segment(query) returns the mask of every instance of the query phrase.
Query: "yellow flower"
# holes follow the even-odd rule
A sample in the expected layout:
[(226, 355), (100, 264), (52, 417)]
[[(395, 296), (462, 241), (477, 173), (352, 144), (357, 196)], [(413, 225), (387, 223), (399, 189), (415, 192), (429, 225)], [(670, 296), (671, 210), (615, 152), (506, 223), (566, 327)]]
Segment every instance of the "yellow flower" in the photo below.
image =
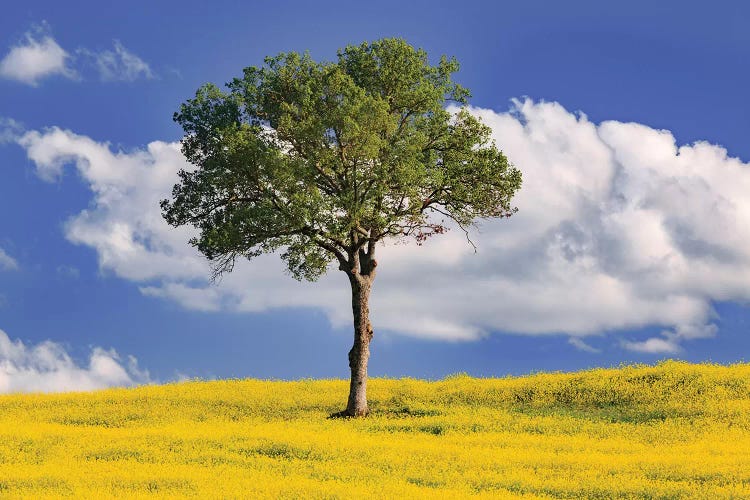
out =
[(349, 382), (337, 380), (278, 382), (255, 380), (192, 382), (85, 393), (46, 395), (9, 395), (0, 397), (0, 498), (216, 497), (243, 498), (439, 498), (669, 497), (750, 498), (750, 365), (695, 365), (670, 361), (654, 366), (630, 366), (573, 373), (538, 374), (519, 378), (477, 379), (462, 375), (435, 382), (406, 379), (373, 379), (370, 383), (371, 417), (357, 420), (326, 419), (337, 408)]

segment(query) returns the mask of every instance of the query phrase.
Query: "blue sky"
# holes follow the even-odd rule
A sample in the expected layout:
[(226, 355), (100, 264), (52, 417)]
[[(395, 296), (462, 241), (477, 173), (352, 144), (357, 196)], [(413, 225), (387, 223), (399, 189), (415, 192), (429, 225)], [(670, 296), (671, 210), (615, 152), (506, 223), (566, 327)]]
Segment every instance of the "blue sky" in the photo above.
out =
[[(526, 176), (518, 220), (483, 228), (478, 255), (457, 245), (457, 233), (428, 248), (398, 245), (381, 262), (383, 276), (373, 291), (374, 340), (370, 374), (435, 378), (458, 372), (489, 376), (655, 361), (666, 357), (727, 363), (746, 359), (750, 346), (747, 328), (750, 263), (744, 232), (750, 215), (742, 188), (750, 175), (749, 103), (750, 8), (741, 3), (639, 2), (325, 2), (131, 2), (127, 4), (28, 2), (5, 5), (0, 22), (0, 217), (0, 331), (0, 362), (15, 368), (0, 374), (0, 390), (69, 387), (87, 388), (141, 380), (165, 381), (179, 377), (346, 377), (351, 334), (346, 315), (346, 281), (335, 273), (314, 289), (279, 273), (275, 258), (248, 264), (219, 288), (205, 283), (200, 262), (175, 232), (169, 235), (154, 222), (161, 185), (154, 171), (173, 172), (180, 165), (174, 144), (182, 135), (171, 114), (205, 82), (224, 83), (270, 54), (308, 50), (316, 59), (331, 60), (340, 46), (385, 37), (400, 36), (434, 56), (454, 55), (462, 65), (457, 80), (472, 91), (475, 110), (493, 129), (498, 143)], [(37, 47), (37, 59), (13, 50)], [(56, 362), (44, 365), (45, 352)]]

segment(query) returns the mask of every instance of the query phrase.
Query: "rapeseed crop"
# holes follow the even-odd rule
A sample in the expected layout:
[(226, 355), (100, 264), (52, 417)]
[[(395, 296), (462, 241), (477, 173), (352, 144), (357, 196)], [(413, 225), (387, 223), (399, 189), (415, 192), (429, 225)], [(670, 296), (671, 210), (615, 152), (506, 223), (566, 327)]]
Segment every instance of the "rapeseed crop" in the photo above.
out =
[(340, 380), (307, 380), (292, 382), (249, 380), (199, 381), (82, 393), (42, 395), (8, 395), (0, 397), (0, 498), (107, 498), (173, 498), (178, 497), (219, 498), (458, 498), (463, 497), (588, 498), (750, 498), (750, 365), (695, 365), (670, 361), (654, 366), (632, 366), (564, 374), (539, 374), (517, 378), (479, 379), (459, 375), (433, 382), (410, 379), (371, 379), (369, 390), (372, 414), (364, 420), (327, 419), (338, 408), (349, 382)]

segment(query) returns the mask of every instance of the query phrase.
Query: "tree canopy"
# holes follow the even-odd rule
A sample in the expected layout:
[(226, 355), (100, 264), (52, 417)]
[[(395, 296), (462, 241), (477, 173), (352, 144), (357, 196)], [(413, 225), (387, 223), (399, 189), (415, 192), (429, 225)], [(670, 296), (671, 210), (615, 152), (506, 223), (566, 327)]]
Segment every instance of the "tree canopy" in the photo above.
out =
[(215, 276), (231, 270), (237, 258), (279, 251), (293, 277), (313, 281), (324, 273), (332, 261), (349, 274), (367, 274), (374, 269), (376, 245), (382, 239), (412, 237), (418, 242), (445, 231), (448, 220), (465, 229), (481, 218), (508, 217), (516, 210), (509, 203), (521, 184), (521, 173), (513, 167), (491, 139), (491, 130), (467, 110), (469, 91), (451, 80), (460, 67), (455, 59), (444, 57), (431, 66), (426, 53), (399, 39), (385, 39), (342, 48), (334, 62), (315, 62), (308, 53), (289, 52), (266, 58), (263, 67), (248, 67), (223, 90), (209, 83), (199, 89), (195, 97), (184, 103), (173, 118), (184, 128), (183, 153), (198, 169), (180, 172), (170, 200), (161, 201), (164, 217), (171, 225), (193, 224), (200, 232), (191, 242), (213, 263)]

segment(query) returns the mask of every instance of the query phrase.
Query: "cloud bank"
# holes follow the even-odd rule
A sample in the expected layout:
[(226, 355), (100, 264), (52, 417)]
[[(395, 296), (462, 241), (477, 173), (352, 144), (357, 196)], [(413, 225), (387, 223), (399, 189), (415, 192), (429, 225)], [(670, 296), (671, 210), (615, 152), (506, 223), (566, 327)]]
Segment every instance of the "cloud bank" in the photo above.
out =
[[(581, 337), (647, 326), (662, 326), (662, 334), (641, 342), (621, 338), (619, 346), (639, 352), (676, 353), (685, 340), (714, 336), (712, 301), (748, 301), (750, 290), (750, 167), (718, 146), (702, 142), (679, 146), (670, 132), (635, 123), (611, 121), (593, 124), (583, 114), (567, 112), (559, 103), (516, 101), (509, 112), (473, 109), (492, 129), (497, 143), (524, 174), (524, 184), (515, 201), (520, 212), (508, 220), (485, 222), (473, 238), (479, 249), (475, 254), (459, 230), (434, 238), (421, 247), (410, 244), (390, 244), (381, 249), (379, 273), (372, 299), (372, 314), (376, 330), (444, 340), (472, 340), (494, 331), (528, 334), (566, 334), (579, 349), (592, 350)], [(58, 179), (67, 165), (73, 165), (92, 191), (91, 206), (66, 222), (65, 233), (69, 241), (96, 249), (101, 269), (138, 284), (144, 294), (173, 300), (188, 308), (209, 311), (258, 311), (286, 307), (322, 308), (336, 327), (350, 324), (347, 280), (334, 269), (317, 284), (301, 284), (284, 275), (282, 262), (275, 256), (263, 256), (250, 263), (243, 262), (217, 286), (207, 284), (208, 267), (204, 259), (186, 243), (193, 233), (189, 228), (172, 229), (161, 219), (158, 201), (169, 196), (179, 168), (189, 169), (176, 143), (153, 142), (142, 150), (120, 151), (69, 131), (56, 128), (27, 132), (18, 139), (42, 180)]]
[(128, 386), (150, 382), (148, 371), (140, 370), (136, 359), (131, 356), (124, 364), (114, 350), (107, 350), (97, 347), (93, 348), (86, 366), (78, 366), (60, 344), (50, 341), (28, 346), (19, 340), (12, 341), (4, 331), (0, 330), (0, 393), (81, 391), (98, 389), (115, 386)]

